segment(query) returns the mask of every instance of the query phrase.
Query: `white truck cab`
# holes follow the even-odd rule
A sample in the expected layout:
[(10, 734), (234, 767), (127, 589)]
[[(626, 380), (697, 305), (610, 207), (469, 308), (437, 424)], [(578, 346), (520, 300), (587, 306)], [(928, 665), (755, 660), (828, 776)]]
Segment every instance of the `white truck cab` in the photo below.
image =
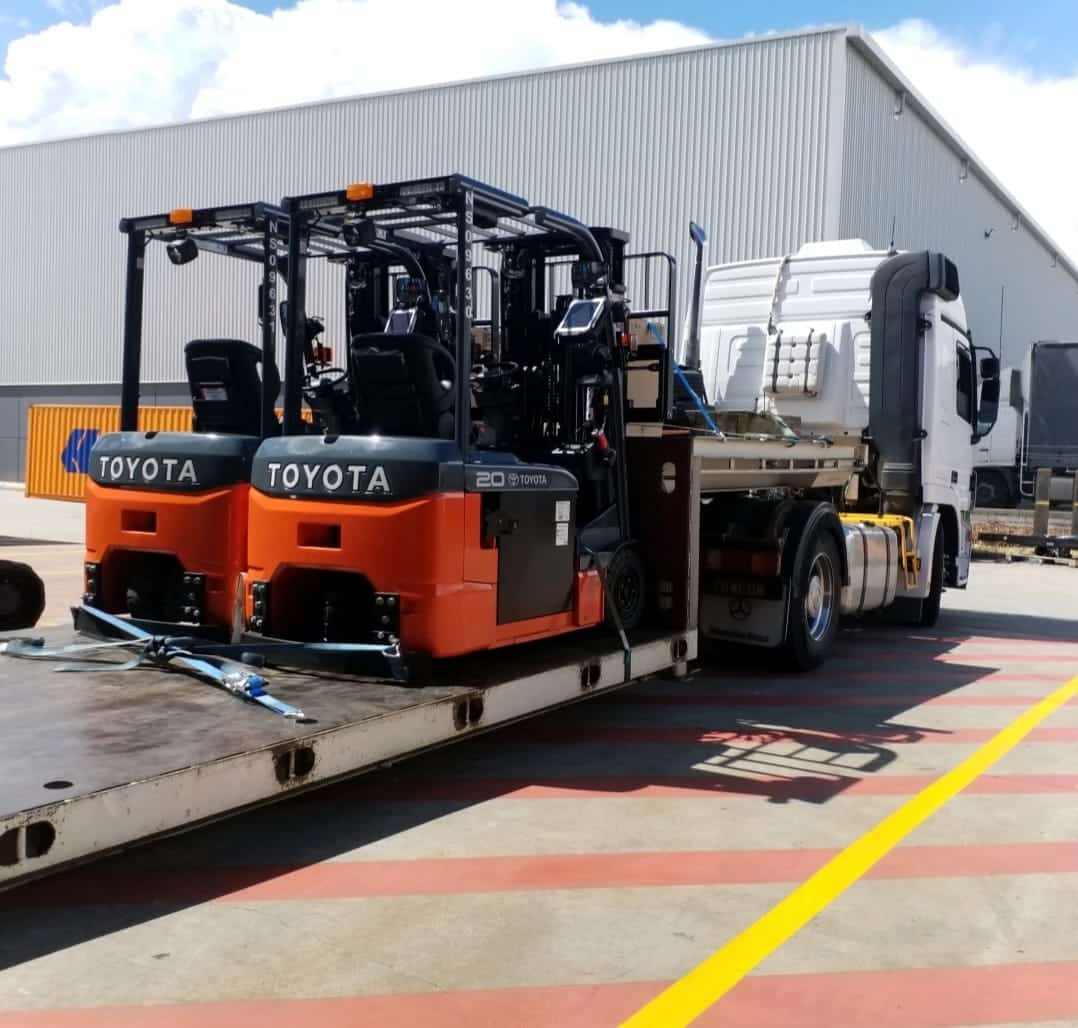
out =
[[(955, 265), (940, 254), (882, 252), (857, 239), (809, 243), (791, 255), (711, 267), (706, 273), (701, 297), (699, 330), (700, 372), (710, 400), (721, 410), (757, 411), (779, 417), (799, 436), (862, 447), (863, 464), (834, 503), (840, 515), (904, 516), (915, 522), (919, 562), (926, 571), (941, 559), (944, 583), (964, 588), (969, 574), (974, 447), (994, 419), (998, 392), (998, 361), (992, 356), (980, 363), (969, 332)], [(896, 596), (925, 601), (931, 592), (933, 574), (920, 574), (916, 584), (900, 582)]]

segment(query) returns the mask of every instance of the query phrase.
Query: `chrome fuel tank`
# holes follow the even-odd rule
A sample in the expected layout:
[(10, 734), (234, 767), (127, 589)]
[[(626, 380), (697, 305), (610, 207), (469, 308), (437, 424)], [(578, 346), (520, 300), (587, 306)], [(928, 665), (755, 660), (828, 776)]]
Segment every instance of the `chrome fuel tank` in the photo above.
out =
[(857, 614), (889, 606), (895, 598), (899, 573), (899, 540), (895, 532), (889, 528), (869, 523), (843, 523), (848, 562), (850, 584), (842, 589), (841, 606), (842, 614)]

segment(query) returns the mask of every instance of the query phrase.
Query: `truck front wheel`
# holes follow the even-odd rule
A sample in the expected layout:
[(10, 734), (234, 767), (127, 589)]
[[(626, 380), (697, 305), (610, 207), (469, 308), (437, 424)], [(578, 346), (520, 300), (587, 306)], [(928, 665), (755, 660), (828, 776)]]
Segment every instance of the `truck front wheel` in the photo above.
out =
[(941, 530), (936, 537), (933, 549), (929, 594), (923, 602), (921, 608), (920, 617), (917, 622), (919, 627), (933, 627), (938, 620), (941, 606), (943, 587), (944, 543)]
[(809, 542), (797, 573), (796, 591), (791, 600), (787, 636), (782, 653), (784, 665), (791, 670), (806, 671), (820, 666), (831, 650), (839, 629), (841, 606), (841, 565), (835, 541), (829, 533), (817, 530)]
[(929, 628), (935, 626), (940, 613), (943, 588), (944, 556), (944, 542), (942, 529), (937, 534), (934, 542), (930, 570), (929, 592), (925, 598), (920, 600), (906, 597), (901, 597), (895, 600), (892, 606), (895, 615), (902, 623), (916, 627)]

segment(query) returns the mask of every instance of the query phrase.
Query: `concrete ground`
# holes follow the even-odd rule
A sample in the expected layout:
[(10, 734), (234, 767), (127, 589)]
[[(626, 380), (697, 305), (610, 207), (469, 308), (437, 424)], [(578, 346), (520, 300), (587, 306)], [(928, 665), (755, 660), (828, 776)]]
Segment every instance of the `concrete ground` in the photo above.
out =
[(85, 533), (85, 508), (81, 502), (47, 500), (25, 497), (22, 484), (0, 483), (0, 545), (6, 540), (16, 539), (52, 542), (82, 543)]
[[(0, 896), (0, 1028), (223, 1028), (465, 1026), (596, 1028), (616, 1025), (770, 909), (799, 883), (1078, 670), (1078, 570), (1018, 564), (976, 566), (969, 591), (948, 593), (939, 626), (928, 632), (872, 625), (844, 632), (836, 657), (817, 674), (794, 678), (737, 666), (699, 670), (685, 681), (654, 681)], [(1062, 708), (917, 830), (702, 1016), (698, 1024), (766, 1028), (1078, 1025), (1078, 706)], [(56, 593), (71, 592), (70, 574), (41, 549), (33, 554)]]

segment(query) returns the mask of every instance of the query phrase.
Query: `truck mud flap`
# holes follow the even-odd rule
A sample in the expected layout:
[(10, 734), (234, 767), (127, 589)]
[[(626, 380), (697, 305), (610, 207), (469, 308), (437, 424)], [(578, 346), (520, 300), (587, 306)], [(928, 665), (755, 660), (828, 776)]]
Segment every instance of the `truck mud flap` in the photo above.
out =
[(701, 594), (699, 622), (701, 636), (710, 639), (769, 648), (780, 647), (785, 640), (789, 601), (788, 589), (784, 588), (779, 599), (705, 593)]

